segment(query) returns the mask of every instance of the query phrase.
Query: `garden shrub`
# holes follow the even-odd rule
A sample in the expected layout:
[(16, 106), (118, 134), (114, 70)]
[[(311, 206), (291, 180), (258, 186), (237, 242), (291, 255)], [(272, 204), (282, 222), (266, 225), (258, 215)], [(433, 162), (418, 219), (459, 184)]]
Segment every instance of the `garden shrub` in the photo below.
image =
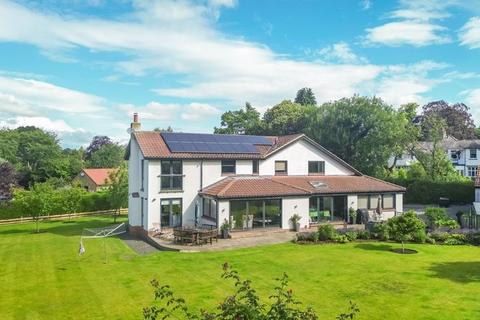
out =
[(318, 240), (318, 233), (316, 232), (301, 232), (303, 233), (298, 233), (296, 236), (296, 242), (317, 242)]
[(335, 236), (337, 235), (337, 232), (332, 225), (328, 224), (323, 224), (325, 225), (320, 225), (318, 228), (318, 238), (320, 241), (335, 240)]
[(349, 231), (345, 233), (346, 238), (350, 241), (355, 241), (358, 237), (358, 233), (355, 231)]
[(447, 214), (446, 210), (444, 208), (434, 207), (430, 207), (425, 209), (425, 216), (426, 216), (428, 220), (429, 226), (431, 229), (435, 229), (439, 227), (446, 227), (450, 229), (456, 229), (460, 226), (459, 225), (455, 220), (450, 218)]
[(412, 241), (416, 242), (417, 243), (425, 243), (426, 241), (427, 235), (424, 229), (422, 230), (418, 230), (414, 233), (412, 235)]
[(449, 234), (447, 238), (444, 242), (445, 245), (462, 245), (466, 243), (466, 235), (464, 234)]
[(425, 242), (430, 244), (434, 244), (436, 243), (435, 239), (431, 237), (428, 235), (426, 235)]
[(463, 234), (458, 234), (453, 233), (455, 234), (450, 234), (443, 244), (451, 246), (455, 246), (462, 245), (466, 243), (466, 236)]
[(350, 241), (347, 235), (345, 234), (335, 234), (335, 235), (333, 240), (338, 243), (346, 243), (350, 242)]
[(439, 231), (434, 231), (429, 234), (429, 236), (437, 242), (443, 242), (448, 238), (449, 234), (450, 233)]
[(357, 233), (357, 238), (360, 239), (364, 240), (368, 240), (372, 238), (372, 234), (367, 230), (359, 230)]
[(470, 233), (466, 234), (466, 242), (473, 245), (480, 245), (480, 232), (476, 232), (478, 233)]
[(389, 231), (386, 223), (378, 223), (374, 225), (372, 232), (373, 237), (376, 239), (383, 241), (388, 241), (390, 237), (389, 236)]

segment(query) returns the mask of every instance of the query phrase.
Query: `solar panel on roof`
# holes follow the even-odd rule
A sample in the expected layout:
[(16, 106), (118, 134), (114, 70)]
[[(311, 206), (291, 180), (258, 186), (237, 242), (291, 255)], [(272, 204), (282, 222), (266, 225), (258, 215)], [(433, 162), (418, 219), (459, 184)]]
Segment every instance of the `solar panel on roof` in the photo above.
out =
[(230, 135), (204, 134), (176, 133), (160, 133), (171, 152), (209, 153), (258, 153), (257, 149), (255, 145), (271, 145), (270, 140), (262, 136)]

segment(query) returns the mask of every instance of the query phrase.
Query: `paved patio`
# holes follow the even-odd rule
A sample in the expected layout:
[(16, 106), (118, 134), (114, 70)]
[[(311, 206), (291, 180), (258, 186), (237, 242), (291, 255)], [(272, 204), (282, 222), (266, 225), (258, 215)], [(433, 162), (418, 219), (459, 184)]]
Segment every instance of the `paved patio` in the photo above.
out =
[(280, 232), (262, 232), (255, 235), (252, 231), (248, 234), (236, 235), (234, 233), (232, 239), (218, 239), (218, 243), (214, 241), (212, 245), (208, 244), (200, 245), (185, 245), (175, 244), (172, 240), (168, 240), (156, 238), (151, 238), (157, 245), (160, 250), (167, 250), (185, 252), (198, 252), (221, 251), (265, 245), (283, 243), (288, 242), (294, 239), (296, 234), (295, 232), (285, 230)]

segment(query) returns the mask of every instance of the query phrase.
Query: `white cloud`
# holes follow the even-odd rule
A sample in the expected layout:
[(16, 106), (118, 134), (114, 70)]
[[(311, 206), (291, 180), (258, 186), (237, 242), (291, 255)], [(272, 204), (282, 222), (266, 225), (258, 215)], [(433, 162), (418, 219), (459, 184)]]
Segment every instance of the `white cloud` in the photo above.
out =
[(367, 63), (368, 61), (366, 58), (358, 56), (353, 52), (348, 43), (342, 41), (326, 47), (321, 49), (316, 52), (317, 55), (319, 55), (320, 59), (324, 59), (328, 61), (337, 62), (347, 64), (354, 64)]
[(213, 106), (207, 104), (195, 103), (191, 103), (186, 107), (186, 111), (181, 114), (182, 119), (187, 120), (195, 121), (204, 119), (209, 117), (221, 115), (221, 110)]
[(407, 21), (394, 22), (388, 23), (378, 27), (367, 29), (367, 34), (365, 39), (367, 44), (382, 44), (391, 46), (410, 45), (421, 47), (426, 45), (447, 43), (451, 41), (449, 37), (440, 33), (447, 29), (435, 24), (405, 20)]
[(366, 34), (363, 39), (366, 45), (384, 45), (393, 46), (410, 45), (418, 47), (436, 44), (442, 44), (451, 42), (451, 38), (446, 33), (448, 29), (433, 21), (444, 19), (450, 16), (446, 8), (458, 4), (455, 0), (447, 0), (443, 1), (433, 0), (420, 0), (414, 1), (404, 0), (400, 2), (400, 8), (389, 13), (389, 18), (395, 20), (376, 27), (366, 29)]
[(196, 103), (194, 102), (185, 104), (173, 103), (161, 103), (153, 101), (143, 106), (137, 106), (130, 104), (119, 105), (118, 108), (124, 112), (129, 118), (135, 112), (139, 113), (141, 120), (164, 121), (171, 121), (179, 117), (185, 120), (201, 120), (213, 116), (218, 116), (222, 111), (216, 107), (203, 103)]
[(7, 102), (10, 107), (9, 114), (41, 114), (47, 110), (64, 112), (69, 114), (90, 113), (97, 113), (103, 109), (104, 100), (96, 96), (54, 85), (47, 82), (30, 79), (16, 78), (0, 76), (0, 98), (3, 102)]
[[(0, 41), (13, 41), (34, 45), (44, 52), (66, 54), (78, 48), (86, 48), (92, 52), (111, 52), (122, 53), (125, 58), (117, 66), (117, 71), (129, 75), (145, 75), (156, 74), (177, 76), (180, 80), (176, 86), (155, 88), (158, 95), (188, 99), (186, 104), (151, 102), (143, 106), (127, 104), (120, 105), (116, 108), (129, 116), (138, 111), (143, 119), (155, 121), (190, 120), (203, 119), (220, 115), (220, 109), (204, 102), (216, 100), (229, 105), (242, 105), (246, 100), (263, 109), (295, 94), (298, 89), (307, 86), (313, 89), (319, 102), (327, 101), (355, 94), (385, 94), (390, 104), (407, 99), (419, 99), (436, 84), (428, 79), (428, 72), (439, 69), (434, 62), (405, 66), (384, 66), (371, 64), (354, 53), (347, 43), (341, 42), (325, 48), (323, 61), (301, 61), (275, 52), (266, 46), (223, 34), (216, 30), (215, 24), (220, 8), (236, 5), (234, 1), (213, 1), (208, 2), (159, 1), (135, 1), (131, 15), (106, 19), (78, 17), (72, 15), (65, 17), (55, 13), (35, 10), (10, 2), (0, 2)], [(35, 109), (41, 105), (60, 108), (62, 112), (69, 112), (69, 107), (77, 112), (101, 108), (104, 101), (98, 97), (83, 94), (73, 97), (75, 92), (56, 89), (41, 81), (9, 79), (4, 86), (10, 91), (3, 91), (0, 81), (0, 92), (11, 95)], [(425, 33), (414, 29), (416, 40), (403, 39), (414, 43), (430, 42), (433, 34), (441, 42), (440, 30), (434, 27)], [(430, 24), (422, 18), (408, 16), (405, 12), (397, 12), (395, 18), (418, 24)], [(377, 30), (375, 41), (386, 41), (383, 34)], [(113, 81), (121, 78), (116, 76), (105, 79)], [(421, 79), (416, 79), (413, 75), (421, 74)]]
[(467, 90), (460, 92), (460, 95), (464, 96), (466, 105), (470, 107), (473, 117), (478, 121), (480, 118), (480, 87), (479, 88)]
[(50, 131), (61, 133), (65, 133), (84, 132), (84, 129), (74, 129), (63, 120), (52, 120), (46, 117), (28, 117), (18, 116), (20, 117), (10, 118), (6, 120), (0, 120), (0, 127), (4, 127), (12, 129), (23, 126), (33, 126), (44, 129)]
[(123, 104), (118, 106), (129, 118), (135, 112), (140, 113), (142, 119), (150, 120), (163, 121), (170, 120), (174, 119), (176, 114), (182, 107), (178, 104), (164, 104), (152, 101), (144, 106), (137, 106), (130, 104)]
[(480, 17), (472, 17), (461, 29), (459, 33), (459, 37), (462, 45), (467, 46), (472, 49), (476, 49), (480, 48)]
[(371, 8), (372, 4), (373, 3), (369, 0), (361, 0), (360, 3), (361, 8), (364, 10), (369, 10)]

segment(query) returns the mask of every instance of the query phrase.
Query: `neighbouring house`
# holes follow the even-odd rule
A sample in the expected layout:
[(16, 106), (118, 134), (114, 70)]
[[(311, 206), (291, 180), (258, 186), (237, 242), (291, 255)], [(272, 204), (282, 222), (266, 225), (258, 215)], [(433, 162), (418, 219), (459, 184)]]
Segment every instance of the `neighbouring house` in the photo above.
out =
[(90, 168), (86, 169), (82, 169), (80, 173), (75, 177), (74, 181), (78, 182), (82, 188), (90, 192), (94, 192), (102, 190), (109, 186), (109, 178), (110, 174), (116, 170), (118, 170), (114, 168)]
[(404, 188), (363, 174), (305, 135), (267, 136), (227, 135), (141, 131), (137, 114), (131, 126), (131, 137), (126, 156), (129, 163), (129, 223), (131, 232), (144, 235), (166, 228), (182, 226), (207, 225), (219, 227), (227, 220), (234, 230), (244, 230), (270, 228), (291, 229), (290, 217), (295, 214), (301, 215), (301, 227), (320, 222), (338, 221), (342, 223), (349, 220), (349, 209), (365, 209), (372, 213), (376, 210), (382, 210), (381, 218), (386, 219), (403, 210), (403, 200)]
[[(464, 140), (459, 140), (448, 135), (444, 140), (440, 142), (440, 147), (447, 153), (448, 157), (459, 174), (473, 179), (477, 176), (478, 168), (480, 165), (480, 139)], [(395, 167), (403, 167), (407, 168), (417, 161), (413, 154), (406, 153), (396, 158), (392, 156), (389, 160), (389, 166), (393, 166), (395, 161)], [(418, 147), (426, 151), (432, 150), (432, 142), (419, 142)]]

